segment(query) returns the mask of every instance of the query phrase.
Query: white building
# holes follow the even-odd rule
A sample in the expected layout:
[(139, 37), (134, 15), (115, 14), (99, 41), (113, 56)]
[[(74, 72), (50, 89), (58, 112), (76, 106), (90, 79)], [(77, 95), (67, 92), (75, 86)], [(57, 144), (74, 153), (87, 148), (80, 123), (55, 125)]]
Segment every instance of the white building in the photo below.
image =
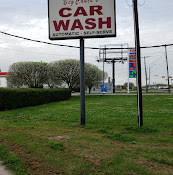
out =
[(7, 78), (6, 80), (7, 74), (9, 72), (0, 72), (0, 87), (2, 87), (7, 88), (8, 87)]

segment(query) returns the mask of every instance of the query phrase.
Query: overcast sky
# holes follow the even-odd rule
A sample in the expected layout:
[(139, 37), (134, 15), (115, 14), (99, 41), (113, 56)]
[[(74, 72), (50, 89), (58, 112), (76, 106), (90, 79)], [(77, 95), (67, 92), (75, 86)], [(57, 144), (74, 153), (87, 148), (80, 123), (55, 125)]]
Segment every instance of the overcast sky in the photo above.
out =
[[(48, 38), (48, 13), (47, 0), (0, 0), (0, 31), (6, 32), (11, 34), (33, 39), (38, 40), (69, 45), (79, 46), (79, 40), (68, 40), (50, 41)], [(50, 62), (62, 59), (79, 59), (79, 49), (54, 46), (28, 41), (5, 35), (0, 33), (0, 67), (1, 71), (8, 71), (9, 66), (14, 62), (27, 61), (37, 61)], [(173, 44), (173, 22), (172, 18), (173, 10), (173, 0), (148, 0), (144, 3), (145, 0), (138, 0), (139, 4), (138, 8), (139, 12), (140, 38), (141, 46), (146, 46), (168, 44)], [(113, 38), (95, 39), (85, 39), (85, 46), (96, 47), (101, 46), (99, 45), (128, 43), (129, 47), (134, 47), (134, 30), (133, 15), (132, 0), (116, 0), (116, 23), (117, 37)], [(147, 71), (151, 70), (151, 84), (155, 83), (166, 83), (166, 80), (161, 76), (166, 76), (165, 49), (163, 46), (163, 48), (143, 49), (141, 50), (142, 56), (151, 56), (146, 59), (147, 65)], [(127, 81), (128, 76), (127, 63), (121, 64), (116, 62), (116, 84), (122, 84)], [(102, 70), (102, 63), (98, 63), (95, 59), (99, 55), (99, 51), (86, 49), (85, 52), (85, 61), (96, 65)], [(167, 47), (170, 76), (173, 76), (173, 46), (171, 47)], [(111, 64), (105, 64), (105, 69), (112, 79), (112, 68)], [(142, 57), (142, 69), (143, 85), (145, 82), (144, 61)], [(135, 79), (130, 79), (130, 81), (135, 82)]]

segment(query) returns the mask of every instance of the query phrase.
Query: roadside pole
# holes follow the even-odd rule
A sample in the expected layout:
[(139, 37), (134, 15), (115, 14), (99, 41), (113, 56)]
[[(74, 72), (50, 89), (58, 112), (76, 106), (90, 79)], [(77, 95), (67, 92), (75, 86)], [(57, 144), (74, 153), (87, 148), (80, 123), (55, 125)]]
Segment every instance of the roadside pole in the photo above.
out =
[(146, 62), (145, 58), (146, 58), (144, 55), (144, 60), (145, 70), (146, 82), (146, 93), (148, 93), (148, 88), (147, 79), (147, 75)]
[(128, 48), (128, 60), (127, 58), (128, 64), (128, 78), (127, 89), (127, 93), (130, 93), (129, 88), (129, 75), (130, 77), (129, 72), (129, 66), (130, 68), (129, 63), (129, 53), (130, 53)]
[[(103, 78), (103, 87), (104, 85), (104, 64), (106, 56), (106, 46), (105, 49), (103, 51), (103, 76), (102, 74)], [(103, 94), (104, 94), (104, 93), (103, 92)]]
[(149, 90), (150, 88), (150, 82), (151, 74), (150, 73), (151, 67), (149, 67)]
[(132, 0), (133, 2), (133, 9), (134, 21), (135, 37), (136, 54), (137, 58), (136, 57), (137, 69), (137, 92), (138, 108), (138, 125), (139, 127), (143, 126), (143, 118), (142, 101), (142, 96), (141, 79), (141, 61), (140, 44), (139, 29), (138, 12), (138, 1), (136, 0)]
[(112, 74), (113, 80), (112, 78), (113, 86), (113, 93), (115, 93), (115, 60), (113, 60), (112, 63)]
[(167, 53), (167, 49), (165, 44), (165, 50), (166, 62), (167, 68), (167, 72), (168, 86), (168, 93), (170, 93), (170, 89), (169, 76), (169, 71), (168, 64)]
[(85, 125), (85, 70), (84, 55), (84, 40), (82, 37), (80, 40), (80, 100), (81, 116), (81, 125)]

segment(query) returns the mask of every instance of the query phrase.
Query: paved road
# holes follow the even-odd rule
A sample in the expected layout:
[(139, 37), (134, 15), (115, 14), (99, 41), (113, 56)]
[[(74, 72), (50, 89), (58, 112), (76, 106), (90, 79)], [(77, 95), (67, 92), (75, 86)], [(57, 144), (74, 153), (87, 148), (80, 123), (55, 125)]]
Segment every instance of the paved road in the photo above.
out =
[[(173, 95), (173, 93), (144, 93), (141, 95)], [(137, 93), (128, 93), (130, 94), (126, 93), (116, 93), (112, 94), (104, 94), (107, 95), (137, 95)], [(80, 96), (80, 93), (72, 93), (72, 96)], [(86, 96), (89, 95), (104, 95), (100, 93), (101, 94), (85, 94)]]
[(6, 169), (6, 167), (2, 165), (2, 162), (0, 160), (0, 175), (12, 175), (12, 173), (10, 173), (10, 171)]

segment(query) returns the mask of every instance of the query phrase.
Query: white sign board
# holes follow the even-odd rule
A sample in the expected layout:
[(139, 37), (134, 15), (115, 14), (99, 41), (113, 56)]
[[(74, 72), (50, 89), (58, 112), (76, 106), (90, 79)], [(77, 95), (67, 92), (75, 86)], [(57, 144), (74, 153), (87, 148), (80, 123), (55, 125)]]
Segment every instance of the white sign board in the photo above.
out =
[(116, 35), (116, 27), (115, 4), (115, 0), (48, 0), (48, 4), (49, 26), (49, 37), (51, 40), (64, 39), (87, 38), (92, 38), (97, 37), (95, 38), (104, 37), (115, 37)]

